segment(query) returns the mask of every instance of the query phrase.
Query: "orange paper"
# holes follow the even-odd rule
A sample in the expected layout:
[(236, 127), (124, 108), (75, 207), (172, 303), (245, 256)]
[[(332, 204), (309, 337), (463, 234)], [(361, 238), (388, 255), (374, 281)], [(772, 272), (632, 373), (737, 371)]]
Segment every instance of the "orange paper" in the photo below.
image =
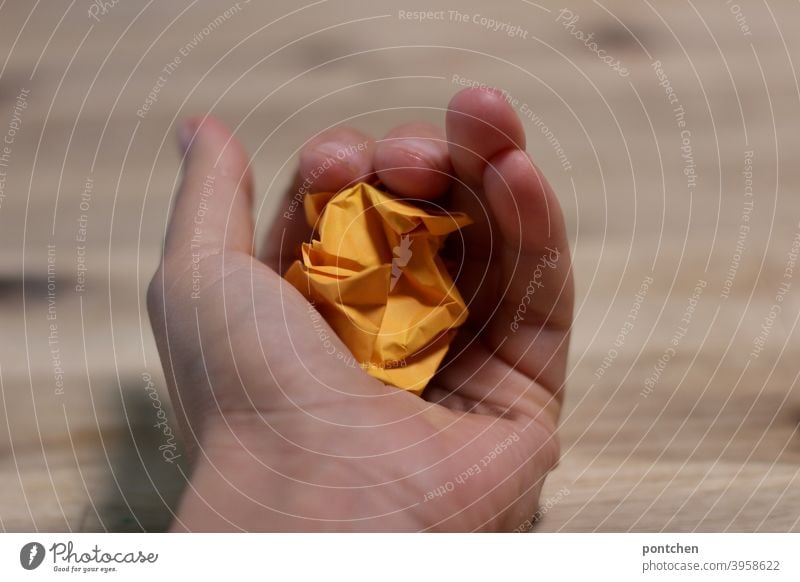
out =
[(467, 317), (467, 308), (438, 254), (446, 236), (472, 222), (464, 213), (432, 213), (393, 197), (365, 182), (338, 193), (311, 194), (305, 198), (306, 219), (316, 229), (318, 240), (302, 244), (302, 259), (295, 262), (284, 277), (311, 301), (347, 346), (365, 371), (386, 383), (419, 394), (433, 376), (446, 353), (457, 328)]

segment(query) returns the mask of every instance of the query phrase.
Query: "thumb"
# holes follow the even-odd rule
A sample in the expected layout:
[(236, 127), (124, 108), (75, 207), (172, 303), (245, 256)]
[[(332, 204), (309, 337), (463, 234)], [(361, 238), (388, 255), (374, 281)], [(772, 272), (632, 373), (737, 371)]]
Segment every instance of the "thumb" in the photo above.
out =
[(237, 251), (251, 254), (253, 246), (253, 222), (252, 217), (253, 183), (249, 159), (244, 149), (223, 123), (212, 117), (199, 117), (186, 120), (178, 133), (179, 146), (184, 154), (184, 176), (176, 198), (174, 211), (167, 230), (165, 246), (165, 257), (195, 253), (205, 256), (226, 251)]
[[(183, 179), (177, 193), (172, 214), (167, 229), (163, 260), (148, 289), (147, 300), (149, 315), (177, 415), (186, 435), (194, 435), (189, 420), (202, 417), (213, 398), (202, 388), (207, 381), (202, 368), (198, 371), (196, 366), (201, 338), (186, 331), (194, 328), (198, 304), (185, 299), (190, 296), (188, 291), (176, 292), (175, 285), (186, 284), (186, 275), (190, 269), (199, 269), (199, 259), (228, 251), (251, 253), (253, 240), (252, 203), (252, 182), (248, 158), (243, 148), (224, 125), (216, 119), (199, 117), (185, 121), (178, 133), (179, 146), (184, 156)], [(224, 305), (217, 303), (210, 313), (224, 312)], [(191, 452), (195, 438), (186, 438)]]

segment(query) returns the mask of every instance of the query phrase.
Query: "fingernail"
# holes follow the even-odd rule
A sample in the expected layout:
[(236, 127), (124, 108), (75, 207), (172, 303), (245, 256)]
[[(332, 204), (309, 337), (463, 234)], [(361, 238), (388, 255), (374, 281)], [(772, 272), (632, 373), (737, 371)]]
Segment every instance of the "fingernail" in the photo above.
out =
[(443, 157), (443, 153), (440, 147), (433, 141), (428, 139), (414, 138), (402, 138), (394, 142), (393, 147), (403, 150), (426, 162), (430, 165), (437, 168), (442, 166)]
[(194, 139), (198, 126), (197, 119), (189, 119), (183, 121), (177, 132), (178, 145), (180, 153), (183, 157), (187, 155)]
[(317, 173), (327, 165), (328, 160), (332, 160), (336, 163), (345, 165), (351, 170), (355, 170), (355, 168), (347, 147), (343, 144), (336, 142), (324, 142), (314, 146), (308, 153), (311, 158), (306, 157), (305, 162), (310, 166), (316, 166)]
[(316, 145), (313, 149), (314, 151), (319, 153), (328, 158), (343, 161), (348, 157), (346, 149), (343, 145), (335, 142), (326, 142)]

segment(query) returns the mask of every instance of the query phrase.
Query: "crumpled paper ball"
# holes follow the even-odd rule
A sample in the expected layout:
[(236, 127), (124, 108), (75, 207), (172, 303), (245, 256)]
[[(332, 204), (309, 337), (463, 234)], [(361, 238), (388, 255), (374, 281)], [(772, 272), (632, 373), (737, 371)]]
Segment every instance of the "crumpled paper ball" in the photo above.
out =
[(312, 303), (348, 348), (364, 371), (386, 383), (419, 395), (434, 374), (445, 355), (457, 329), (467, 318), (468, 310), (438, 253), (448, 234), (470, 224), (471, 220), (464, 213), (433, 213), (394, 197), (366, 183), (360, 183), (341, 192), (312, 194), (305, 197), (306, 220), (315, 230), (318, 238), (302, 245), (302, 259), (294, 262), (284, 277)]

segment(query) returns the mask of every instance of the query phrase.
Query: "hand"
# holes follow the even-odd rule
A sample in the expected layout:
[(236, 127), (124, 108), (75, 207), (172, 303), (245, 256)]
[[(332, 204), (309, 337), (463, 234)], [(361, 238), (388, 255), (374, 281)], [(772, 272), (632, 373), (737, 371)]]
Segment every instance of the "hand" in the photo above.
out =
[(347, 349), (299, 292), (280, 277), (311, 235), (292, 189), (281, 204), (261, 261), (254, 256), (253, 185), (247, 154), (221, 123), (210, 118), (187, 122), (180, 137), (185, 153), (184, 176), (166, 238), (163, 261), (149, 288), (148, 307), (171, 395), (194, 464), (174, 525), (175, 530), (367, 531), (470, 530), (513, 530), (535, 513), (543, 479), (558, 461), (559, 450), (555, 432), (562, 395), (573, 306), (573, 288), (568, 245), (559, 204), (549, 185), (525, 152), (525, 134), (516, 114), (497, 91), (468, 89), (453, 97), (446, 116), (446, 132), (421, 122), (400, 126), (377, 144), (353, 129), (332, 129), (311, 140), (301, 154), (297, 181), (315, 191), (332, 191), (376, 175), (397, 195), (431, 199), (469, 214), (476, 223), (451, 237), (459, 271), (457, 283), (471, 311), (440, 370), (421, 398), (379, 382), (346, 359)]

